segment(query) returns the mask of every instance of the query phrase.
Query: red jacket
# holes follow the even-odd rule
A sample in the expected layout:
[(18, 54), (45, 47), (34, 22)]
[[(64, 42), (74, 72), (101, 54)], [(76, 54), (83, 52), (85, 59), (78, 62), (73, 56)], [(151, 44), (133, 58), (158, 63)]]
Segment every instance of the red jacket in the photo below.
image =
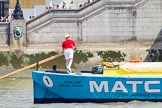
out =
[(72, 48), (73, 50), (76, 45), (75, 41), (74, 41), (71, 39), (66, 39), (62, 44), (62, 48), (65, 49)]

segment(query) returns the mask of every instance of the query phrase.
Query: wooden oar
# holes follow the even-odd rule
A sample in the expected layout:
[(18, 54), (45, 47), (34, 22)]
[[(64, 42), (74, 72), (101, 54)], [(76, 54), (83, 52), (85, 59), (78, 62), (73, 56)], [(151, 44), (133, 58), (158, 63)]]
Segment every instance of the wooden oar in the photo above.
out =
[[(35, 67), (37, 64), (38, 63), (34, 63), (28, 66), (26, 66), (20, 69), (16, 70), (12, 72), (10, 72), (10, 73), (0, 77), (0, 79), (2, 79), (9, 76), (16, 74), (31, 68)], [(62, 53), (55, 55), (40, 61), (39, 60), (39, 64), (42, 64), (46, 62), (59, 57), (63, 55), (63, 53)]]

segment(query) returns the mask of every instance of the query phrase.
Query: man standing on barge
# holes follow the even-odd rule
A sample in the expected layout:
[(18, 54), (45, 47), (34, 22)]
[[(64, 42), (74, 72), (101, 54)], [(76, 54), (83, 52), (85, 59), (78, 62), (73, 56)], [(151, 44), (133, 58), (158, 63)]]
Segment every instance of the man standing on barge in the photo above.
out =
[(66, 34), (65, 37), (65, 39), (62, 44), (62, 50), (63, 50), (66, 61), (67, 74), (68, 73), (72, 73), (71, 66), (73, 62), (74, 51), (76, 48), (76, 44), (74, 40), (72, 40), (70, 35), (68, 34)]

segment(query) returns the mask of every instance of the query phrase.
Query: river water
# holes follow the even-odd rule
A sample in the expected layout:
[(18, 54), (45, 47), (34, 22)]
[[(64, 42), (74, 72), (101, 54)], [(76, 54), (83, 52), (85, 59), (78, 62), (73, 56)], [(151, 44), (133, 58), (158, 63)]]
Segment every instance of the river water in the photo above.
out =
[[(33, 85), (31, 75), (32, 70), (28, 70), (28, 71), (20, 73), (8, 78), (1, 79), (0, 82), (0, 108), (162, 108), (162, 102), (148, 102), (133, 101), (125, 103), (126, 102), (117, 102), (99, 103), (60, 103), (42, 104), (34, 104), (33, 101)], [(97, 62), (96, 57), (94, 62), (94, 59), (88, 61), (86, 65), (86, 63), (81, 63), (78, 65), (78, 69), (86, 69), (90, 70), (91, 68), (88, 69), (88, 67), (91, 67), (98, 63), (99, 63), (99, 59)], [(0, 76), (1, 76), (10, 72), (14, 70), (11, 68), (1, 67), (0, 70)]]
[(60, 103), (42, 104), (33, 104), (33, 86), (32, 79), (30, 78), (15, 78), (11, 77), (13, 78), (9, 78), (1, 79), (0, 82), (0, 108), (156, 108), (161, 108), (162, 106), (162, 102), (148, 102), (132, 101), (127, 103), (123, 102), (117, 102), (99, 103)]

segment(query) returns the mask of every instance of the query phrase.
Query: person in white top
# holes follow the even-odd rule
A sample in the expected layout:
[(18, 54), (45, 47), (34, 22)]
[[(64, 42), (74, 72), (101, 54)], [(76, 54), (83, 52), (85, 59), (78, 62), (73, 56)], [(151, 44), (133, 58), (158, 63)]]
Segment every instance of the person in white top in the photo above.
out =
[(5, 17), (1, 16), (1, 22), (4, 22), (4, 18)]
[(74, 9), (74, 4), (73, 0), (71, 0), (70, 4), (69, 5), (69, 9)]
[(50, 0), (49, 7), (52, 8), (53, 6), (53, 4), (51, 0)]

